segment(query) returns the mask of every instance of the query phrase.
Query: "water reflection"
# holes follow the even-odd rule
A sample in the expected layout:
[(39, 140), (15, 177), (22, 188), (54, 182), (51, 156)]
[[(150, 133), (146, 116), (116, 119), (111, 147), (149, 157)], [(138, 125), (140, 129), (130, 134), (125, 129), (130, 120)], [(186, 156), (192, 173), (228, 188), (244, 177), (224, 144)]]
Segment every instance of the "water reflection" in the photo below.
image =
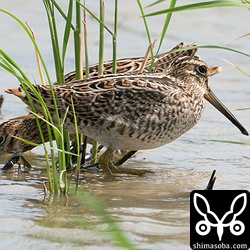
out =
[[(54, 245), (54, 241), (74, 247), (104, 245), (110, 243), (109, 227), (103, 220), (103, 218), (91, 210), (84, 202), (86, 198), (85, 190), (96, 197), (112, 216), (118, 224), (126, 233), (131, 241), (136, 243), (141, 248), (149, 249), (155, 244), (165, 246), (170, 245), (177, 240), (179, 247), (188, 244), (189, 224), (189, 192), (194, 186), (195, 181), (198, 188), (204, 188), (208, 179), (207, 174), (200, 174), (193, 170), (188, 171), (188, 179), (186, 170), (168, 169), (170, 170), (160, 171), (153, 175), (149, 175), (141, 178), (131, 177), (113, 179), (105, 178), (100, 173), (96, 174), (90, 173), (83, 175), (80, 184), (79, 192), (77, 196), (72, 195), (73, 190), (68, 198), (43, 199), (42, 184), (44, 174), (35, 175), (27, 174), (25, 178), (10, 181), (11, 175), (5, 174), (1, 174), (1, 207), (0, 211), (4, 211), (4, 208), (9, 207), (5, 214), (1, 214), (1, 220), (9, 221), (9, 226), (1, 229), (0, 233), (15, 229), (17, 233), (17, 238), (21, 237), (28, 238), (31, 245), (41, 237), (45, 245), (50, 244)], [(8, 243), (8, 237), (3, 238), (3, 244)], [(28, 175), (33, 178), (27, 178)]]

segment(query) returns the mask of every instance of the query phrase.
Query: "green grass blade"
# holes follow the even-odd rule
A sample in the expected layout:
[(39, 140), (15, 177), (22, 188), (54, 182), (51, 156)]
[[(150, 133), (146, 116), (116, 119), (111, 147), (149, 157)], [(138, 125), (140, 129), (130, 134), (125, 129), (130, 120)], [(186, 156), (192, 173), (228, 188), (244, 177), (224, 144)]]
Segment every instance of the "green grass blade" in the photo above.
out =
[[(43, 132), (41, 128), (40, 123), (38, 118), (40, 118), (35, 110), (33, 103), (29, 95), (27, 94), (26, 87), (27, 86), (34, 90), (32, 91), (37, 93), (35, 95), (39, 96), (41, 105), (45, 104), (44, 103), (43, 99), (41, 97), (26, 75), (23, 72), (20, 68), (5, 52), (1, 50), (1, 58), (2, 64), (1, 62), (0, 66), (9, 72), (18, 79), (21, 85), (26, 93), (28, 99), (32, 110), (29, 111), (34, 114), (36, 119), (37, 125), (41, 138), (44, 147), (46, 163), (47, 167), (47, 174), (49, 182), (49, 188), (51, 192), (54, 192), (55, 188), (57, 191), (56, 186), (56, 182), (52, 180), (52, 175), (50, 169), (50, 162), (43, 135)], [(52, 144), (52, 137), (49, 126), (47, 126), (48, 128), (48, 134), (51, 142)], [(52, 163), (55, 156), (51, 155)], [(38, 145), (32, 143), (33, 147)], [(21, 76), (15, 71), (17, 70), (21, 75)], [(23, 140), (27, 143), (31, 143), (30, 142)], [(53, 174), (54, 175), (56, 174), (56, 170)], [(53, 183), (55, 184), (53, 189)], [(48, 116), (47, 119), (48, 121)]]
[(194, 46), (194, 48), (204, 48), (213, 49), (217, 49), (226, 50), (232, 52), (237, 53), (244, 56), (249, 57), (250, 57), (250, 54), (245, 53), (241, 51), (228, 47), (215, 45), (200, 45), (198, 46)]
[(134, 245), (120, 228), (115, 220), (100, 202), (93, 196), (85, 192), (84, 191), (82, 195), (84, 204), (85, 204), (96, 214), (100, 217), (101, 217), (103, 221), (109, 225), (109, 230), (111, 234), (112, 239), (114, 242), (118, 247), (122, 247), (126, 249), (134, 250), (137, 249)]
[[(70, 0), (69, 3), (67, 16), (65, 16), (66, 24), (64, 32), (64, 34), (62, 46), (62, 59), (63, 67), (64, 69), (64, 65), (66, 53), (69, 39), (71, 29), (73, 28), (74, 31), (74, 29), (72, 24), (73, 8), (73, 4), (74, 0)], [(59, 10), (60, 10), (59, 6), (55, 3), (56, 8)], [(61, 15), (64, 16), (62, 11), (60, 11)]]
[(76, 2), (76, 28), (74, 32), (75, 53), (75, 63), (76, 75), (76, 79), (81, 79), (83, 78), (83, 74), (82, 55), (82, 18), (80, 1)]
[(32, 34), (25, 24), (19, 19), (15, 16), (9, 12), (2, 9), (0, 9), (0, 12), (2, 12), (6, 14), (15, 20), (23, 29), (29, 37), (33, 44), (37, 52), (42, 63), (43, 68), (44, 70), (49, 83), (51, 83), (51, 80), (49, 75), (48, 70), (45, 63), (41, 53), (37, 44)]
[(118, 26), (118, 0), (115, 0), (115, 5), (114, 9), (115, 7), (114, 23), (114, 30), (113, 34), (114, 33), (112, 37), (113, 37), (112, 42), (113, 40), (113, 64), (112, 73), (114, 73), (115, 74), (117, 70), (116, 71), (117, 65), (116, 63), (117, 59), (117, 42)]
[[(104, 0), (100, 0), (100, 14), (99, 33), (99, 57), (98, 74), (101, 75), (103, 74), (104, 65), (103, 67), (104, 61), (104, 28), (105, 28), (103, 24), (104, 24), (105, 12)], [(92, 155), (93, 159), (90, 163), (95, 164), (97, 160), (98, 144), (98, 142), (94, 140), (92, 143)]]
[[(144, 16), (154, 16), (159, 15), (176, 12), (183, 11), (193, 10), (209, 8), (226, 7), (237, 7), (248, 8), (250, 7), (243, 3), (232, 1), (223, 0), (221, 1), (213, 1), (201, 2), (192, 4), (184, 5), (172, 8), (166, 9), (165, 9), (147, 14)], [(158, 1), (148, 6), (149, 7), (164, 1)]]
[(101, 23), (99, 25), (99, 59), (98, 74), (101, 75), (103, 74), (103, 70), (104, 54), (104, 26), (101, 24), (104, 23), (105, 12), (104, 1), (105, 0), (100, 0), (100, 19)]
[(97, 22), (103, 26), (105, 30), (113, 36), (113, 32), (109, 29), (101, 19), (97, 19), (99, 18), (84, 5), (81, 3), (80, 2), (79, 0), (76, 0), (76, 2), (79, 2), (79, 3), (82, 7), (83, 8), (94, 18)]
[[(27, 76), (16, 63), (11, 57), (9, 57), (7, 53), (5, 53), (1, 48), (0, 53), (1, 57), (0, 58), (3, 63), (1, 63), (1, 65), (4, 69), (8, 71), (13, 75), (20, 79), (23, 79), (25, 81), (29, 81), (28, 77)], [(15, 68), (20, 73), (22, 77), (21, 77), (17, 74), (16, 73)]]
[(51, 39), (52, 48), (53, 52), (55, 69), (56, 73), (57, 83), (64, 83), (64, 76), (63, 67), (60, 55), (60, 51), (58, 37), (57, 27), (56, 22), (54, 9), (53, 0), (43, 0), (44, 5), (46, 10), (48, 21)]
[[(84, 18), (84, 25), (83, 23), (84, 27), (84, 43), (85, 51), (84, 49), (85, 60), (86, 76), (88, 79), (89, 75), (89, 63), (88, 46), (88, 38), (87, 21), (87, 12), (85, 7), (83, 12)], [(86, 4), (86, 0), (84, 0), (84, 7)]]
[[(70, 23), (68, 23), (69, 20), (68, 21), (69, 14), (71, 10), (71, 6), (68, 6), (70, 7), (68, 9), (68, 14), (67, 16), (64, 12), (56, 2), (55, 1), (53, 2), (54, 6), (65, 20), (66, 21), (66, 25)], [(75, 30), (75, 26), (71, 23), (70, 24), (70, 28), (73, 30)], [(69, 0), (70, 1), (69, 5), (70, 5), (71, 5), (71, 2), (72, 2), (72, 10), (73, 8), (73, 2), (75, 1)], [(73, 19), (71, 18), (69, 19), (71, 20)]]
[[(172, 15), (172, 12), (168, 12), (166, 17), (162, 31), (162, 33), (160, 39), (159, 45), (157, 50), (156, 54), (157, 56), (159, 52), (161, 47), (166, 34), (167, 30), (169, 26)], [(177, 0), (171, 0), (169, 8), (170, 9), (174, 8), (176, 4)]]
[[(0, 62), (0, 67), (4, 69), (5, 71), (9, 72), (12, 76), (16, 77), (19, 82), (22, 83), (24, 80), (24, 78), (17, 73), (13, 67), (10, 66), (12, 65), (9, 65), (7, 61), (3, 61), (2, 59), (3, 62)], [(1, 57), (0, 59), (1, 60)]]
[[(143, 20), (144, 25), (146, 32), (146, 33), (148, 40), (149, 44), (153, 43), (152, 42), (151, 36), (148, 24), (146, 18), (144, 11), (144, 9), (142, 5), (140, 0), (137, 0), (137, 3), (139, 7)], [(152, 55), (153, 57), (153, 54)]]
[[(43, 137), (43, 131), (42, 131), (40, 126), (38, 125), (39, 132), (43, 141), (44, 150), (45, 152), (45, 156), (47, 168), (47, 172), (49, 183), (50, 192), (53, 193), (57, 194), (58, 192), (57, 172), (56, 165), (56, 161), (54, 151), (51, 150), (51, 154), (50, 156), (52, 164), (52, 170), (51, 172), (50, 165), (50, 161), (48, 153), (46, 148), (45, 145)], [(41, 104), (45, 118), (46, 121), (50, 121), (53, 124), (52, 118), (47, 106), (40, 94), (34, 86), (30, 83), (21, 83), (22, 88), (26, 94), (28, 100), (32, 110), (33, 114), (37, 114), (37, 113), (33, 104), (31, 97), (27, 91), (27, 87), (31, 89), (33, 93), (37, 96), (38, 99)], [(52, 135), (51, 128), (47, 123), (47, 127), (49, 138), (50, 147), (53, 147), (53, 137)], [(37, 124), (39, 124), (38, 120), (37, 119)], [(56, 135), (56, 133), (53, 134)]]
[(246, 142), (239, 142), (235, 141), (223, 140), (209, 140), (215, 142), (227, 143), (241, 145), (246, 146), (250, 146), (250, 143)]
[[(72, 110), (74, 117), (75, 132), (76, 136), (75, 141), (76, 139), (76, 151), (77, 161), (76, 178), (76, 186), (75, 193), (79, 192), (78, 191), (79, 181), (80, 170), (81, 164), (81, 149), (82, 139), (82, 135), (79, 134), (77, 120), (76, 114), (75, 112), (73, 98), (71, 98), (72, 108)], [(86, 155), (82, 156), (85, 157), (85, 156)]]
[(11, 135), (12, 137), (17, 139), (25, 143), (35, 147), (41, 145), (36, 143), (35, 143), (31, 141), (25, 139), (17, 136)]

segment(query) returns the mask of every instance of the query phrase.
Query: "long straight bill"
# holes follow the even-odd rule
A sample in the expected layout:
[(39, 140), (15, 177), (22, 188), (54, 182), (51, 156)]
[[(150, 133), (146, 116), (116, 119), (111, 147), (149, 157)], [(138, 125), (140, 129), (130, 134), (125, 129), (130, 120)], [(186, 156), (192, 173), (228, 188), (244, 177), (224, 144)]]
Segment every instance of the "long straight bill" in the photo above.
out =
[(241, 124), (237, 119), (222, 103), (216, 96), (212, 91), (210, 88), (205, 94), (205, 99), (208, 101), (218, 110), (226, 117), (240, 130), (242, 134), (247, 135), (249, 135), (247, 131)]

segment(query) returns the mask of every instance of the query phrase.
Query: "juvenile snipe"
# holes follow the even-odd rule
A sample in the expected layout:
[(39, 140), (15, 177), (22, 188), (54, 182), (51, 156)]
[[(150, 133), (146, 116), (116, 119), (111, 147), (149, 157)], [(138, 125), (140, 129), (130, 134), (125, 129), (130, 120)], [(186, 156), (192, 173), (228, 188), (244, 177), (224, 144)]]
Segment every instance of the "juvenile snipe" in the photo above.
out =
[[(35, 147), (35, 144), (40, 144), (42, 143), (39, 131), (38, 130), (36, 121), (34, 116), (28, 115), (24, 116), (13, 118), (5, 122), (0, 125), (0, 153), (9, 152), (7, 153), (24, 152), (30, 150)], [(175, 60), (180, 57), (187, 56), (194, 56), (197, 50), (192, 45), (188, 45), (184, 47), (184, 43), (181, 43), (176, 46), (168, 53), (164, 55), (157, 57), (152, 68), (152, 72), (161, 72), (166, 69)], [(138, 58), (126, 58), (117, 60), (117, 73), (121, 73), (138, 72), (141, 68), (144, 61), (143, 56)], [(111, 74), (113, 69), (113, 65), (112, 61), (104, 62), (104, 75)], [(46, 123), (41, 120), (40, 123), (42, 127), (45, 142), (49, 140)], [(90, 66), (89, 71), (90, 76), (98, 76), (98, 64), (94, 65)], [(75, 78), (75, 72), (72, 72), (65, 75), (65, 83), (70, 84)], [(146, 62), (144, 72), (148, 70), (151, 65), (152, 61), (150, 57)], [(24, 139), (28, 141), (34, 142), (34, 145), (28, 144), (18, 139), (18, 137)], [(86, 76), (86, 70), (84, 67), (83, 72), (83, 78), (87, 77)]]
[[(163, 73), (121, 74), (101, 76), (97, 76), (90, 78), (71, 82), (71, 84), (59, 85), (54, 85), (53, 88), (59, 110), (60, 116), (63, 117), (67, 111), (67, 116), (64, 127), (74, 134), (74, 115), (72, 109), (72, 101), (74, 104), (74, 108), (77, 119), (79, 132), (91, 138), (95, 139), (108, 148), (103, 155), (99, 158), (99, 162), (104, 172), (108, 174), (116, 173), (139, 174), (144, 174), (146, 170), (131, 169), (120, 166), (114, 166), (110, 160), (115, 149), (130, 150), (150, 149), (159, 147), (171, 142), (189, 130), (197, 123), (200, 118), (205, 106), (204, 97), (221, 112), (246, 135), (248, 134), (246, 130), (224, 105), (219, 101), (210, 88), (208, 81), (209, 77), (220, 72), (220, 68), (216, 67), (210, 67), (196, 56), (192, 55), (179, 57), (172, 61), (170, 65)], [(47, 105), (55, 121), (56, 117), (51, 92), (49, 86), (34, 86), (40, 93)], [(26, 104), (29, 104), (25, 93), (20, 86), (18, 89), (9, 89), (5, 91), (21, 98)], [(39, 101), (32, 91), (27, 87), (27, 90), (37, 111), (43, 112)]]

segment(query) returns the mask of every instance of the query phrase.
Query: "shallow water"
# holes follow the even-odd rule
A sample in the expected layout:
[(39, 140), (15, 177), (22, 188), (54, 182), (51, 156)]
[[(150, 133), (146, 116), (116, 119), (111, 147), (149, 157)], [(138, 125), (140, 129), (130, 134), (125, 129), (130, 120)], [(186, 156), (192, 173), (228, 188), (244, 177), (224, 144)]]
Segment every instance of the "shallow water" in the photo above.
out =
[[(54, 201), (44, 201), (42, 184), (46, 179), (45, 165), (42, 148), (38, 147), (25, 155), (34, 168), (29, 174), (19, 174), (15, 171), (8, 173), (0, 173), (0, 249), (83, 249), (104, 249), (117, 248), (109, 237), (107, 225), (83, 204), (83, 190), (88, 191), (100, 200), (129, 238), (139, 249), (187, 249), (189, 245), (189, 192), (195, 189), (204, 189), (213, 169), (217, 170), (215, 189), (243, 189), (250, 190), (250, 167), (249, 146), (215, 142), (211, 140), (227, 140), (241, 142), (249, 142), (249, 137), (244, 136), (216, 110), (208, 104), (202, 118), (196, 127), (174, 142), (158, 149), (140, 152), (126, 163), (130, 167), (147, 168), (155, 171), (155, 174), (142, 177), (119, 177), (112, 179), (105, 178), (101, 173), (88, 173), (81, 176), (78, 196), (74, 196), (72, 189), (68, 200)], [(174, 14), (163, 48), (170, 49), (179, 42), (224, 45), (249, 53), (249, 40), (245, 38), (238, 40), (234, 40), (249, 31), (249, 11), (240, 9), (223, 8)], [(227, 107), (231, 110), (250, 107), (250, 98), (249, 78), (244, 75), (221, 59), (227, 59), (244, 70), (249, 70), (249, 58), (223, 50), (202, 49), (198, 52), (208, 64), (221, 66), (223, 70), (221, 74), (211, 79), (211, 85), (214, 91)], [(120, 5), (120, 24), (118, 42), (118, 57), (143, 56), (147, 48), (147, 41), (139, 11), (135, 1), (122, 1)], [(12, 19), (1, 13), (0, 36), (0, 48), (6, 51), (35, 82), (39, 82), (34, 56), (34, 49), (23, 31)], [(0, 7), (15, 14), (23, 21), (28, 21), (35, 31), (37, 39), (53, 79), (54, 75), (51, 52), (45, 13), (41, 2), (28, 0), (22, 1), (8, 0)], [(25, 107), (17, 98), (5, 94), (0, 123), (14, 116), (26, 114)], [(94, 21), (89, 19), (90, 61), (95, 64), (98, 60), (98, 29)], [(0, 70), (0, 95), (5, 88), (18, 86), (17, 80)], [(153, 39), (159, 36), (164, 17), (149, 18)], [(245, 127), (250, 131), (250, 121), (249, 110), (235, 111), (234, 113)], [(112, 26), (113, 6), (112, 1), (106, 1), (108, 25)], [(68, 72), (74, 69), (73, 54), (69, 53), (65, 71)], [(107, 34), (105, 59), (111, 59), (111, 40)], [(0, 155), (1, 166), (5, 163), (10, 155)], [(89, 9), (94, 9), (98, 1), (90, 1)], [(91, 222), (97, 225), (97, 228), (90, 227)], [(127, 5), (131, 6), (129, 13), (126, 9)], [(145, 6), (151, 1), (145, 1)], [(179, 4), (186, 2), (181, 0)]]

